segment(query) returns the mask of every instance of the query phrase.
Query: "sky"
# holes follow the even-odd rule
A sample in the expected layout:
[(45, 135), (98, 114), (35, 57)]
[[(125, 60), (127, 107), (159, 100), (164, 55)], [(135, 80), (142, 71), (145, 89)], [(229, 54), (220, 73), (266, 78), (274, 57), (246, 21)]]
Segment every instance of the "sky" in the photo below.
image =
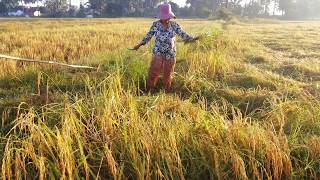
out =
[[(171, 0), (174, 2), (178, 4), (179, 6), (184, 7), (185, 5), (186, 0)], [(71, 2), (74, 6), (75, 5), (79, 6), (81, 0), (71, 0)], [(85, 2), (88, 0), (83, 0), (81, 1)]]

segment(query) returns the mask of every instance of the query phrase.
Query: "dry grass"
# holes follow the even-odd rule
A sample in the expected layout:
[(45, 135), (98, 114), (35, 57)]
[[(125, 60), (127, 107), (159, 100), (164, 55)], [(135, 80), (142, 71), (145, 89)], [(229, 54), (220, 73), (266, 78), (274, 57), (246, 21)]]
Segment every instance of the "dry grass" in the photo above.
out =
[(319, 23), (315, 22), (292, 23), (273, 21), (261, 23), (263, 21), (225, 24), (201, 20), (178, 20), (190, 34), (209, 34), (207, 38), (193, 44), (179, 44), (177, 71), (172, 93), (165, 94), (160, 90), (153, 94), (143, 94), (140, 90), (144, 88), (152, 43), (137, 52), (128, 52), (126, 48), (133, 45), (142, 38), (151, 23), (150, 19), (96, 19), (86, 20), (74, 19), (48, 20), (44, 19), (24, 20), (11, 20), (1, 19), (0, 32), (1, 45), (0, 52), (11, 55), (48, 60), (56, 60), (101, 66), (99, 71), (74, 70), (51, 66), (40, 66), (33, 64), (16, 64), (12, 62), (0, 62), (0, 104), (1, 122), (0, 141), (1, 179), (27, 179), (31, 177), (38, 179), (284, 179), (297, 178), (318, 179), (320, 175), (320, 106), (318, 84), (319, 67), (318, 57)]

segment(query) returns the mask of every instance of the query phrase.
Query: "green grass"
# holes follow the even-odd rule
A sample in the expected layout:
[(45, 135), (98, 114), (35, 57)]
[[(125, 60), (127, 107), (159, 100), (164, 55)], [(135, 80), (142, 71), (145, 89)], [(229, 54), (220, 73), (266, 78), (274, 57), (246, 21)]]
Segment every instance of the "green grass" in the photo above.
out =
[(141, 39), (151, 24), (151, 19), (111, 19), (9, 20), (1, 19), (0, 52), (10, 55), (47, 60), (57, 60), (65, 62), (100, 66), (98, 71), (70, 69), (48, 65), (22, 64), (11, 62), (0, 62), (0, 106), (1, 121), (0, 137), (1, 179), (27, 179), (31, 177), (38, 179), (234, 179), (316, 179), (320, 177), (320, 107), (318, 83), (320, 70), (319, 65), (319, 22), (290, 22), (255, 20), (229, 23), (200, 20), (178, 20), (187, 31), (196, 35), (203, 34), (210, 35), (198, 42), (188, 44), (178, 43), (178, 55), (172, 93), (164, 93), (159, 85), (155, 93), (149, 94), (142, 93), (151, 57), (152, 43), (135, 52), (125, 50)]

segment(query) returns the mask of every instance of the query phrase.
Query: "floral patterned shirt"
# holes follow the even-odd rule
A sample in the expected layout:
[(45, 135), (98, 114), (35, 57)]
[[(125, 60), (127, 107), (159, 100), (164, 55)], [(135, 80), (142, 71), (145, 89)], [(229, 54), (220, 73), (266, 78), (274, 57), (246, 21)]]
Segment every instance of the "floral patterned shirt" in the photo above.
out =
[(158, 55), (163, 57), (167, 60), (174, 59), (176, 58), (176, 54), (175, 37), (177, 33), (183, 40), (188, 40), (192, 39), (192, 37), (182, 30), (182, 29), (179, 24), (173, 21), (170, 21), (168, 27), (165, 29), (159, 19), (158, 21), (154, 22), (153, 23), (149, 31), (140, 44), (144, 45), (150, 41), (153, 35), (155, 36), (155, 44), (153, 49), (153, 53), (154, 55)]

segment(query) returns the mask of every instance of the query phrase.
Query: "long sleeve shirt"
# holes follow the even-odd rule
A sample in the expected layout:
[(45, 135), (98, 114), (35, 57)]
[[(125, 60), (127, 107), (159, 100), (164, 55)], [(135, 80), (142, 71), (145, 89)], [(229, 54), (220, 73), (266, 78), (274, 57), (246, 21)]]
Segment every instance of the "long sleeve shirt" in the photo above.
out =
[(144, 45), (150, 41), (153, 36), (155, 36), (155, 44), (153, 48), (153, 54), (156, 55), (164, 57), (166, 60), (175, 59), (176, 55), (175, 36), (178, 35), (184, 40), (188, 40), (192, 39), (192, 37), (182, 30), (182, 29), (179, 24), (173, 21), (170, 21), (168, 26), (166, 29), (162, 24), (159, 19), (158, 21), (154, 22), (151, 27), (149, 31), (140, 44)]

